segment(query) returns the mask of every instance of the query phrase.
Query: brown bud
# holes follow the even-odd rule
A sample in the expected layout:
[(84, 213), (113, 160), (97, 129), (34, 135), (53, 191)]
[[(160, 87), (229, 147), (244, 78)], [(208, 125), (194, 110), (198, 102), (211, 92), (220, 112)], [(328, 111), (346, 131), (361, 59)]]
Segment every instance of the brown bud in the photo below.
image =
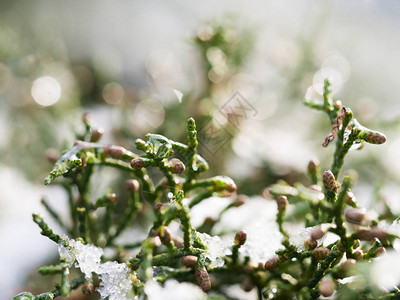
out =
[(163, 233), (160, 237), (162, 238), (162, 242), (165, 244), (169, 244), (171, 242), (172, 238), (172, 234), (169, 228), (165, 226), (163, 228)]
[(336, 100), (334, 104), (335, 108), (340, 109), (342, 106), (342, 102), (339, 100), (337, 100), (337, 102)]
[(315, 173), (319, 167), (320, 165), (319, 161), (317, 160), (319, 159), (314, 158), (310, 160), (308, 164), (308, 172), (311, 173)]
[(325, 234), (325, 232), (320, 228), (322, 227), (318, 226), (314, 228), (311, 233), (311, 239), (316, 241), (322, 238)]
[(278, 256), (274, 256), (266, 261), (265, 266), (264, 264), (265, 269), (271, 271), (279, 267), (280, 265), (280, 261)]
[(183, 162), (176, 158), (174, 158), (169, 161), (169, 167), (171, 172), (175, 174), (177, 174), (181, 173), (185, 171), (185, 166)]
[(250, 274), (254, 271), (254, 270), (253, 266), (249, 263), (246, 264), (246, 266), (245, 264), (243, 269), (245, 273)]
[(250, 279), (246, 278), (243, 284), (243, 289), (245, 292), (249, 292), (255, 287), (253, 282)]
[(57, 162), (60, 156), (60, 154), (56, 149), (50, 148), (45, 151), (45, 156), (48, 161), (53, 164)]
[(210, 228), (215, 225), (216, 221), (214, 218), (210, 217), (206, 217), (203, 222), (201, 226), (201, 227), (206, 228)]
[(288, 260), (289, 258), (287, 254), (283, 254), (278, 256), (279, 257), (279, 261), (282, 262), (284, 262)]
[(374, 237), (372, 233), (371, 230), (365, 227), (360, 227), (357, 232), (357, 237), (361, 240), (367, 241), (371, 241), (375, 238)]
[(128, 179), (130, 180), (126, 180), (125, 185), (128, 191), (132, 192), (134, 191), (138, 191), (139, 189), (139, 182), (137, 180), (133, 179)]
[(315, 249), (318, 245), (318, 244), (317, 240), (312, 239), (310, 238), (311, 239), (307, 239), (304, 241), (304, 245), (307, 250), (311, 250)]
[(197, 263), (198, 258), (196, 256), (192, 256), (191, 255), (183, 257), (181, 261), (182, 261), (182, 264), (187, 267), (194, 269)]
[(286, 208), (288, 204), (288, 200), (286, 196), (282, 195), (280, 196), (276, 199), (278, 210), (278, 211), (282, 211), (286, 210)]
[(321, 261), (319, 260), (324, 260), (330, 252), (330, 250), (326, 248), (322, 247), (315, 249), (313, 252), (314, 257), (318, 260)]
[(173, 237), (173, 241), (175, 246), (180, 249), (184, 248), (184, 242), (182, 238), (180, 237)]
[(350, 206), (355, 207), (357, 206), (356, 199), (353, 193), (349, 191), (348, 191), (345, 198), (346, 203)]
[(331, 192), (337, 189), (337, 184), (335, 178), (333, 174), (330, 170), (325, 170), (323, 173), (322, 177), (324, 186), (327, 192)]
[(81, 169), (87, 166), (87, 161), (85, 157), (81, 157), (80, 160), (81, 158), (81, 165), (78, 167)]
[(162, 203), (157, 203), (153, 205), (154, 210), (158, 212), (159, 212), (164, 204)]
[(82, 121), (85, 123), (91, 123), (92, 121), (92, 117), (90, 113), (86, 112), (82, 114)]
[(364, 140), (367, 142), (373, 144), (382, 144), (386, 142), (386, 136), (383, 134), (376, 131), (370, 131), (365, 135)]
[(259, 261), (257, 268), (261, 270), (262, 270), (266, 269), (264, 267), (264, 263), (260, 262)]
[(117, 159), (121, 158), (123, 156), (125, 152), (125, 148), (121, 147), (122, 146), (113, 145), (109, 145), (104, 148), (104, 155), (107, 157), (111, 157)]
[(363, 259), (364, 253), (360, 248), (359, 250), (355, 250), (353, 253), (354, 259), (358, 261), (359, 260)]
[(343, 269), (347, 271), (354, 266), (355, 266), (356, 262), (355, 260), (350, 258), (351, 259), (348, 259), (342, 262), (340, 265)]
[(152, 238), (152, 243), (154, 247), (160, 247), (161, 245), (162, 244), (159, 236), (156, 236)]
[(144, 167), (145, 167), (146, 163), (145, 165), (145, 160), (143, 158), (139, 157), (138, 158), (132, 159), (130, 163), (131, 167), (135, 169), (140, 169)]
[(83, 294), (88, 296), (93, 294), (94, 288), (93, 284), (91, 283), (85, 283), (82, 287), (82, 292)]
[(375, 249), (374, 254), (375, 257), (380, 256), (382, 256), (386, 254), (386, 249), (383, 247), (379, 247)]
[(113, 193), (109, 195), (108, 198), (110, 203), (115, 203), (117, 199), (117, 195), (114, 193)]
[(202, 226), (206, 226), (207, 227), (212, 226), (214, 225), (216, 221), (215, 219), (211, 217), (208, 217), (204, 219)]
[(366, 210), (364, 209), (350, 209), (346, 211), (344, 215), (347, 222), (348, 221), (349, 223), (358, 224), (362, 224), (366, 217)]
[(360, 240), (371, 241), (375, 239), (376, 238), (382, 241), (382, 240), (386, 240), (388, 236), (388, 233), (384, 230), (378, 227), (372, 227), (368, 229), (369, 228), (361, 227), (357, 232), (357, 236)]
[(272, 195), (270, 194), (271, 188), (268, 187), (264, 189), (262, 193), (262, 196), (267, 199), (270, 199)]
[(91, 129), (90, 136), (90, 141), (93, 142), (98, 142), (100, 140), (104, 133), (104, 129), (102, 128), (99, 128), (95, 129)]
[(129, 260), (131, 257), (132, 259), (132, 254), (128, 251), (123, 251), (118, 254), (118, 262), (123, 262)]
[(246, 203), (248, 199), (249, 198), (245, 195), (238, 195), (232, 203), (231, 205), (234, 207), (239, 207)]
[(315, 191), (320, 192), (322, 192), (322, 188), (318, 185), (310, 185), (308, 188)]
[(322, 296), (327, 297), (331, 296), (334, 293), (335, 289), (335, 283), (332, 279), (328, 277), (324, 277), (321, 281), (318, 289)]
[(236, 192), (237, 188), (236, 184), (232, 181), (230, 183), (229, 181), (226, 185), (225, 190), (230, 193), (232, 193)]
[(245, 241), (246, 243), (247, 236), (246, 232), (242, 230), (241, 230), (237, 232), (235, 236), (234, 241), (235, 244), (240, 246), (244, 245)]
[(350, 258), (341, 263), (340, 265), (341, 269), (342, 267), (343, 277), (347, 277), (352, 275), (353, 273), (353, 268), (354, 268), (356, 264), (356, 260)]
[(206, 269), (207, 268), (202, 267), (195, 270), (195, 275), (196, 281), (200, 287), (201, 287), (204, 292), (208, 292), (211, 288), (211, 282), (210, 277)]
[(86, 144), (86, 142), (79, 140), (75, 140), (73, 145), (75, 146), (82, 147)]

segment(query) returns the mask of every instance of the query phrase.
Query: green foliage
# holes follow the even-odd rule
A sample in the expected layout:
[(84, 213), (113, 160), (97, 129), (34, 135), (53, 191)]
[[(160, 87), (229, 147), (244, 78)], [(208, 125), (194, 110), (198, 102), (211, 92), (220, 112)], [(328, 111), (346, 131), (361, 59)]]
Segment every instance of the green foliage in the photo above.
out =
[[(79, 261), (80, 249), (87, 247), (91, 249), (112, 248), (114, 253), (112, 257), (104, 257), (95, 265), (100, 268), (110, 262), (119, 261), (129, 271), (123, 280), (128, 280), (130, 285), (129, 295), (145, 296), (145, 284), (152, 278), (161, 283), (173, 278), (181, 282), (185, 281), (194, 282), (213, 299), (229, 299), (223, 288), (240, 283), (247, 290), (256, 289), (259, 299), (309, 299), (332, 295), (336, 289), (339, 298), (370, 299), (400, 297), (396, 289), (386, 294), (369, 284), (357, 289), (355, 293), (350, 284), (343, 283), (339, 280), (352, 276), (356, 264), (368, 264), (385, 249), (391, 248), (396, 237), (377, 226), (382, 217), (365, 221), (365, 213), (360, 209), (351, 192), (356, 180), (356, 173), (349, 171), (340, 179), (344, 158), (351, 148), (360, 148), (363, 143), (382, 144), (386, 139), (383, 134), (361, 126), (353, 116), (352, 111), (337, 101), (332, 100), (330, 82), (325, 81), (324, 102), (304, 101), (307, 106), (326, 112), (332, 125), (332, 130), (322, 145), (326, 147), (336, 139), (334, 156), (331, 169), (321, 172), (318, 161), (312, 160), (308, 167), (311, 184), (297, 183), (292, 186), (282, 181), (270, 186), (265, 196), (276, 200), (277, 208), (276, 222), (283, 237), (281, 249), (263, 264), (254, 265), (248, 256), (242, 254), (239, 249), (246, 244), (246, 231), (237, 232), (230, 248), (230, 254), (216, 254), (213, 238), (200, 232), (210, 232), (220, 218), (195, 229), (191, 221), (191, 209), (212, 195), (229, 196), (236, 192), (236, 185), (230, 177), (220, 176), (201, 178), (202, 174), (208, 170), (208, 164), (197, 152), (198, 142), (194, 118), (187, 119), (187, 145), (158, 134), (147, 134), (144, 139), (137, 139), (135, 145), (141, 156), (116, 144), (105, 146), (93, 141), (93, 128), (89, 125), (79, 141), (62, 155), (44, 182), (49, 185), (53, 180), (68, 191), (72, 224), (68, 228), (55, 211), (43, 200), (44, 206), (70, 236), (56, 235), (39, 215), (32, 215), (43, 234), (74, 255), (83, 274), (74, 280), (69, 280), (69, 269), (74, 266), (67, 256), (61, 258), (59, 263), (38, 268), (42, 275), (60, 274), (60, 283), (50, 292), (36, 296), (29, 293), (18, 294), (14, 299), (52, 299), (60, 295), (66, 298), (72, 290), (84, 285), (85, 293), (90, 293), (98, 284)], [(127, 173), (129, 178), (125, 185), (129, 196), (123, 202), (113, 191), (106, 191), (102, 197), (93, 200), (90, 184), (96, 185), (90, 178), (100, 168), (113, 168)], [(122, 232), (131, 227), (142, 229), (143, 218), (150, 224), (143, 240), (121, 244), (118, 239)], [(304, 225), (310, 229), (299, 245), (293, 238), (287, 226), (300, 218), (306, 221)], [(171, 233), (170, 226), (175, 221), (179, 222), (183, 239)], [(321, 240), (328, 232), (336, 236), (337, 240), (328, 245), (322, 244)], [(238, 196), (219, 215), (243, 204)], [(126, 254), (129, 249), (136, 249), (136, 255)], [(102, 280), (101, 271), (92, 271)], [(158, 173), (148, 172), (155, 169)]]

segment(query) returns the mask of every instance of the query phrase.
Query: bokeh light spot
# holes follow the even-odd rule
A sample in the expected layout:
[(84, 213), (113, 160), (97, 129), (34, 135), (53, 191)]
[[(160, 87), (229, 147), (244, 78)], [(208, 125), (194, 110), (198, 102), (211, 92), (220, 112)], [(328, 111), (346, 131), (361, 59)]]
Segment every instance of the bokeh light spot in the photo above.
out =
[(163, 105), (159, 102), (155, 100), (150, 99), (144, 100), (139, 103), (136, 108), (132, 119), (135, 121), (135, 127), (141, 129), (145, 131), (151, 128), (155, 128), (159, 126), (163, 123), (165, 115), (165, 111)]
[(105, 101), (109, 104), (115, 104), (119, 103), (123, 100), (125, 93), (124, 89), (123, 88), (120, 84), (113, 82), (105, 85), (102, 92), (102, 95)]
[(61, 96), (61, 87), (58, 81), (54, 78), (50, 76), (44, 76), (39, 78), (34, 81), (31, 90), (31, 94), (33, 98), (36, 103), (42, 106), (49, 106), (53, 105), (58, 102)]

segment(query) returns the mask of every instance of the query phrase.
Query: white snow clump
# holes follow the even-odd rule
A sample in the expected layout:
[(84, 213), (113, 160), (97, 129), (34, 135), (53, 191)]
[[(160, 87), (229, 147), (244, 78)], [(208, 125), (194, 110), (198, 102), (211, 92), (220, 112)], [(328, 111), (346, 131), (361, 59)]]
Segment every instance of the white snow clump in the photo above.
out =
[(207, 295), (197, 286), (191, 283), (181, 282), (180, 284), (177, 280), (170, 279), (165, 282), (164, 286), (162, 286), (157, 282), (153, 280), (149, 280), (144, 287), (145, 292), (148, 297), (148, 300), (185, 300), (189, 299), (194, 300), (203, 300), (207, 299)]
[(77, 241), (72, 239), (64, 238), (68, 243), (68, 247), (65, 247), (59, 243), (58, 250), (61, 258), (65, 258), (65, 261), (71, 264), (76, 261), (75, 266), (80, 268), (85, 275), (86, 279), (92, 279), (92, 273), (99, 273), (100, 259), (103, 254), (104, 254), (103, 249), (90, 244), (84, 245), (81, 241)]
[(214, 269), (212, 268), (221, 267), (224, 265), (224, 261), (222, 257), (225, 255), (225, 251), (227, 251), (227, 248), (220, 237), (218, 236), (213, 236), (213, 237), (205, 233), (197, 233), (198, 235), (205, 244), (207, 248), (204, 254), (206, 258), (210, 260), (209, 268)]
[(80, 269), (87, 279), (92, 280), (92, 273), (97, 273), (100, 280), (100, 284), (97, 290), (100, 294), (102, 299), (117, 300), (123, 300), (132, 299), (131, 294), (132, 284), (129, 278), (129, 268), (125, 263), (110, 262), (101, 263), (101, 257), (104, 253), (103, 249), (90, 244), (84, 245), (82, 242), (71, 239), (67, 237), (62, 237), (67, 244), (67, 246), (59, 244), (58, 249), (61, 258), (71, 265), (75, 262), (75, 266), (80, 268)]
[(130, 299), (126, 296), (131, 292), (132, 288), (132, 284), (129, 278), (129, 269), (126, 264), (122, 263), (112, 262), (108, 261), (108, 262), (101, 264), (100, 267), (99, 277), (101, 281), (100, 286), (96, 289), (104, 300), (107, 296), (109, 300), (123, 300)]

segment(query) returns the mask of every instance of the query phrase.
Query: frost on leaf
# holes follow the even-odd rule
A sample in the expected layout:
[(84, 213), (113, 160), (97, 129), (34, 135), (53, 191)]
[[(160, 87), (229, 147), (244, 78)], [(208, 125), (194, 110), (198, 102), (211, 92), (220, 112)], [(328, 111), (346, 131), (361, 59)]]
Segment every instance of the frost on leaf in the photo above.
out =
[(217, 267), (221, 267), (224, 265), (224, 261), (222, 257), (225, 255), (225, 252), (227, 248), (224, 244), (220, 237), (216, 236), (211, 236), (205, 233), (197, 233), (206, 246), (207, 248), (204, 254), (206, 258), (210, 261), (209, 266), (212, 269)]
[(149, 300), (163, 300), (167, 299), (182, 300), (192, 299), (193, 300), (203, 300), (207, 299), (206, 294), (197, 286), (191, 283), (184, 282), (180, 283), (176, 280), (170, 279), (165, 282), (164, 286), (161, 286), (160, 284), (153, 280), (148, 281), (145, 285), (144, 289), (147, 296)]

